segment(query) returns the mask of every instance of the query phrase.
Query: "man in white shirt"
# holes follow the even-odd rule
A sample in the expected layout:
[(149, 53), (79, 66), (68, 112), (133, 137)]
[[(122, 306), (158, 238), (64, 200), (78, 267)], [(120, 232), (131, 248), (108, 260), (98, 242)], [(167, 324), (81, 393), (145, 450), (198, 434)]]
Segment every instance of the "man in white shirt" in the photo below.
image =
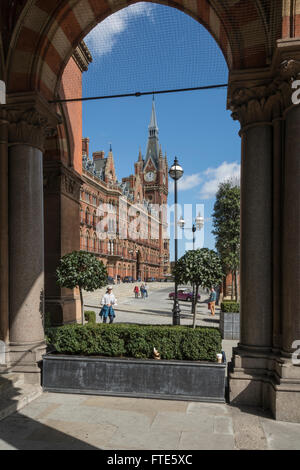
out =
[(110, 321), (112, 324), (115, 317), (115, 313), (113, 307), (117, 305), (117, 300), (112, 292), (112, 287), (108, 286), (106, 294), (102, 297), (101, 303), (103, 307), (102, 308), (100, 312), (100, 315), (103, 319), (103, 323), (107, 323), (107, 317), (109, 317)]

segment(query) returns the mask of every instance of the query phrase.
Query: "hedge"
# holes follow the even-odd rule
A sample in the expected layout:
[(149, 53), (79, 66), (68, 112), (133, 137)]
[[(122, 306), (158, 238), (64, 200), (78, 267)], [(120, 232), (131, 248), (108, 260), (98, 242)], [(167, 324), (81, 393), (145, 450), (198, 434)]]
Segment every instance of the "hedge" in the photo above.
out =
[(58, 353), (76, 355), (97, 355), (115, 357), (152, 358), (154, 346), (160, 353), (161, 359), (174, 360), (209, 361), (216, 362), (216, 354), (222, 351), (221, 345), (222, 339), (219, 330), (215, 328), (198, 327), (194, 329), (190, 327), (179, 326), (175, 327), (171, 326), (119, 324), (94, 324), (77, 325), (67, 325), (48, 329), (46, 337), (48, 342)]
[(232, 313), (239, 313), (240, 311), (240, 304), (237, 302), (229, 301), (225, 301), (221, 303), (221, 308), (222, 312), (227, 313), (227, 312)]
[(84, 317), (87, 322), (91, 324), (95, 324), (96, 322), (96, 313), (93, 311), (84, 311)]

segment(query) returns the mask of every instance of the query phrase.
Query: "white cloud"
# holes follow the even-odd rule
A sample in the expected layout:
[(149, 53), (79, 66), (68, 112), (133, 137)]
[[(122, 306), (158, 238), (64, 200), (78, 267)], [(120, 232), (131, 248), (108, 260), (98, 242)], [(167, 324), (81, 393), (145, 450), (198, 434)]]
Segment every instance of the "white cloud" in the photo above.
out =
[(91, 50), (93, 56), (101, 57), (111, 52), (121, 33), (127, 29), (132, 18), (139, 16), (145, 16), (152, 20), (152, 7), (150, 3), (141, 2), (123, 9), (111, 15), (100, 23), (86, 36), (85, 40), (88, 46)]
[(203, 199), (210, 199), (214, 197), (218, 189), (219, 183), (229, 180), (233, 180), (239, 183), (240, 179), (240, 164), (236, 162), (230, 163), (224, 161), (219, 167), (215, 168), (208, 168), (203, 174), (205, 181), (201, 188), (200, 193), (200, 197)]
[[(199, 197), (202, 199), (209, 199), (214, 198), (220, 183), (225, 181), (232, 180), (234, 183), (239, 184), (240, 178), (240, 164), (236, 162), (230, 163), (224, 161), (218, 168), (207, 168), (204, 172), (191, 174), (192, 175), (184, 175), (178, 184), (178, 191), (186, 191), (194, 188), (198, 186), (200, 187)], [(173, 180), (170, 179), (169, 186), (169, 192), (174, 192), (174, 187)]]
[[(179, 180), (178, 185), (178, 190), (181, 191), (189, 190), (197, 186), (203, 181), (203, 176), (202, 178), (201, 173), (194, 173), (196, 174), (189, 175), (185, 175)], [(170, 180), (169, 187), (169, 191), (172, 192), (174, 191), (174, 184), (172, 184), (173, 180)]]

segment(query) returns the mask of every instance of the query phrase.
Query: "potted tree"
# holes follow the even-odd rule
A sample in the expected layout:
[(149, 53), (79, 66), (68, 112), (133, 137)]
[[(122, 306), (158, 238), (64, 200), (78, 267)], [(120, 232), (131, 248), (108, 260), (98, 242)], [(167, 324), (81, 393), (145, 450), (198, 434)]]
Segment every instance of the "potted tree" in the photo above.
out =
[(97, 259), (95, 255), (80, 251), (74, 251), (61, 257), (60, 263), (56, 271), (57, 279), (58, 284), (62, 287), (73, 289), (79, 287), (81, 306), (81, 321), (83, 325), (84, 323), (83, 298), (82, 289), (91, 292), (106, 285), (107, 279), (107, 270), (103, 263)]
[(223, 273), (221, 262), (219, 257), (216, 252), (207, 248), (202, 248), (202, 249), (187, 251), (184, 256), (178, 260), (173, 270), (177, 283), (185, 283), (190, 282), (194, 287), (195, 294), (192, 299), (193, 329), (196, 325), (196, 305), (198, 296), (199, 288), (208, 288), (220, 284), (224, 274)]

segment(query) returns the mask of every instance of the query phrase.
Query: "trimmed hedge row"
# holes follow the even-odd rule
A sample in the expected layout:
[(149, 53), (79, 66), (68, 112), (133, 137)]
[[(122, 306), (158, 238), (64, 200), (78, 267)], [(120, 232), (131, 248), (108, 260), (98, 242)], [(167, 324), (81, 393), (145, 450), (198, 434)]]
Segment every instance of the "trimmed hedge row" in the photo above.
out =
[(93, 311), (84, 311), (84, 319), (90, 324), (96, 324), (96, 313)]
[(174, 360), (209, 361), (216, 362), (216, 354), (221, 352), (222, 348), (221, 344), (222, 340), (219, 329), (199, 327), (195, 329), (188, 327), (180, 326), (176, 327), (170, 326), (119, 324), (94, 324), (77, 325), (67, 325), (48, 329), (46, 335), (48, 344), (54, 347), (58, 353), (77, 355), (100, 355), (113, 357), (152, 358), (154, 346), (160, 353), (161, 359)]
[(239, 302), (229, 301), (225, 301), (221, 303), (221, 308), (222, 312), (227, 313), (227, 312), (232, 313), (239, 313), (240, 311), (240, 306)]

